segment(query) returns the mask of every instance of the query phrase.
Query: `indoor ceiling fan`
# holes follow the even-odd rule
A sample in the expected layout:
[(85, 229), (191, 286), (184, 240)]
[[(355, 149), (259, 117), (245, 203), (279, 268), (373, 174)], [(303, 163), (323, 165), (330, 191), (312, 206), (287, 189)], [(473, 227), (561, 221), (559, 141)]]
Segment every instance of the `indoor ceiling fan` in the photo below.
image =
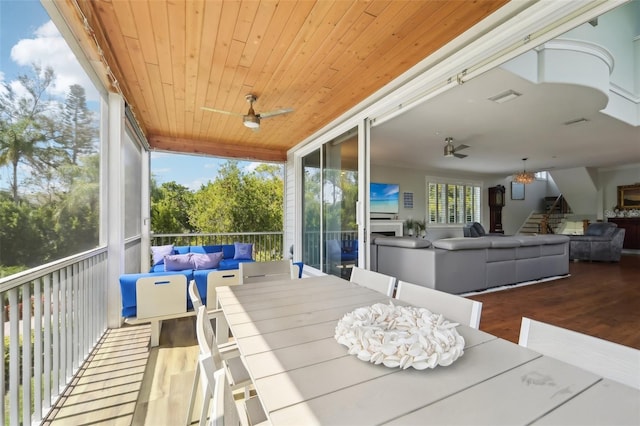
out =
[(457, 151), (469, 148), (469, 146), (462, 144), (454, 148), (453, 142), (453, 138), (447, 137), (445, 140), (446, 144), (444, 148), (444, 157), (451, 157), (464, 158), (468, 156), (466, 155), (457, 153)]
[(201, 107), (202, 110), (231, 115), (242, 116), (244, 126), (245, 126), (255, 131), (259, 130), (261, 119), (268, 118), (292, 112), (293, 108), (285, 108), (260, 114), (256, 114), (253, 107), (253, 103), (256, 102), (257, 98), (254, 94), (248, 94), (244, 97), (250, 105), (248, 112), (244, 114), (226, 111), (207, 107)]

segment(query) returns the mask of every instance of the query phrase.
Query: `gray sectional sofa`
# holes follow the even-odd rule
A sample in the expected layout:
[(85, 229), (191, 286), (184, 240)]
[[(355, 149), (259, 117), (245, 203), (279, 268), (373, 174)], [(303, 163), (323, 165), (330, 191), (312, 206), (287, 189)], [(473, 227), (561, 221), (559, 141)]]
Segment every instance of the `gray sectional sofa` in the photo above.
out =
[(421, 239), (401, 237), (378, 237), (372, 240), (371, 269), (386, 274), (397, 277), (397, 279), (455, 294), (483, 290), (489, 288), (569, 274), (569, 237), (562, 235), (515, 236), (491, 236), (476, 238), (448, 238), (431, 242)]

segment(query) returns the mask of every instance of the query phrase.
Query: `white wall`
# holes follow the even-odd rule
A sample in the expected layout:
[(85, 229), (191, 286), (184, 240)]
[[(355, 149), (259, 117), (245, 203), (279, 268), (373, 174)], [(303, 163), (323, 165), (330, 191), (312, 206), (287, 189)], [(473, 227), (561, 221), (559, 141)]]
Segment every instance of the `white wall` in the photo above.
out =
[[(544, 203), (543, 199), (547, 196), (554, 196), (559, 193), (557, 188), (553, 182), (537, 181), (525, 187), (525, 200), (511, 200), (510, 179), (493, 176), (474, 174), (454, 174), (431, 170), (419, 170), (394, 167), (371, 165), (371, 182), (399, 183), (400, 187), (401, 197), (399, 213), (399, 220), (405, 220), (409, 218), (425, 220), (426, 214), (426, 176), (449, 178), (453, 180), (465, 180), (482, 182), (482, 205), (481, 222), (487, 231), (489, 230), (489, 209), (487, 201), (487, 188), (497, 185), (504, 185), (506, 189), (505, 199), (505, 206), (502, 211), (503, 227), (506, 235), (515, 234), (532, 211), (541, 211)], [(428, 238), (433, 240), (442, 238), (462, 236), (462, 227), (458, 225), (439, 225), (428, 227)], [(405, 192), (414, 192), (414, 209), (403, 208), (401, 195)]]
[(609, 51), (615, 59), (615, 64), (611, 76), (611, 82), (631, 93), (638, 93), (637, 80), (634, 51), (635, 47), (633, 41), (635, 37), (639, 35), (640, 27), (638, 23), (638, 16), (640, 16), (640, 1), (632, 1), (603, 15), (598, 18), (598, 23), (595, 27), (588, 23), (583, 24), (560, 37), (564, 39), (573, 39), (589, 41), (600, 45)]
[(598, 172), (598, 177), (602, 207), (598, 213), (598, 218), (603, 219), (604, 210), (612, 210), (617, 204), (617, 187), (623, 185), (640, 184), (640, 163), (614, 168), (600, 169)]

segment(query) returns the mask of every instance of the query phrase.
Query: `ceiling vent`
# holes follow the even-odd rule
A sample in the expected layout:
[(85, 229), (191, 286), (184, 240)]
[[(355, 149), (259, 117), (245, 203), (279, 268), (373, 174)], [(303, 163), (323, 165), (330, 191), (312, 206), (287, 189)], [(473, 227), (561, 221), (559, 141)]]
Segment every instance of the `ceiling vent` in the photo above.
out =
[(501, 104), (512, 100), (522, 95), (521, 93), (515, 91), (511, 89), (496, 95), (489, 98), (488, 99), (494, 102)]
[(585, 118), (580, 118), (572, 120), (562, 123), (567, 126), (581, 123), (588, 122), (589, 120)]

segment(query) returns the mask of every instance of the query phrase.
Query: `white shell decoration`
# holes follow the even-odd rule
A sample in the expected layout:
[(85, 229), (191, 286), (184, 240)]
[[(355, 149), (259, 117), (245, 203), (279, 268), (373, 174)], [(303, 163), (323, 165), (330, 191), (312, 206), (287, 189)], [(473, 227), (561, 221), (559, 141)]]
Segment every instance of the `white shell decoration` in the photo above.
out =
[(456, 330), (457, 323), (452, 323), (444, 319), (442, 315), (433, 313), (427, 309), (409, 306), (394, 306), (390, 301), (389, 305), (380, 303), (367, 307), (359, 308), (347, 314), (338, 322), (335, 332), (335, 338), (338, 343), (347, 346), (349, 354), (355, 355), (361, 360), (393, 368), (398, 367), (404, 369), (411, 367), (418, 370), (450, 365), (463, 354), (465, 340)]

